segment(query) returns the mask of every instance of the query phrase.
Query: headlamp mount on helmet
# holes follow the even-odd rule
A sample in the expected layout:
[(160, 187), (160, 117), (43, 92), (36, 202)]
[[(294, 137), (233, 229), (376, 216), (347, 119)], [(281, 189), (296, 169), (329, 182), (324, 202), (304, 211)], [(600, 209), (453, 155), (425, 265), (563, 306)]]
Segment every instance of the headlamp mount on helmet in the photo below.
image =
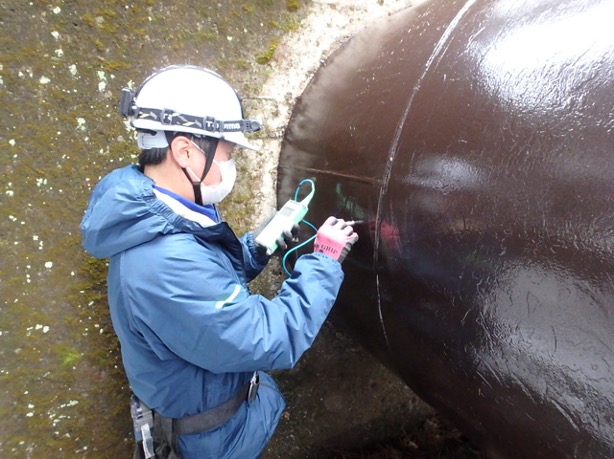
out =
[(134, 92), (127, 88), (121, 89), (121, 97), (119, 107), (119, 111), (121, 116), (125, 118), (131, 116), (135, 113), (136, 106), (134, 102)]

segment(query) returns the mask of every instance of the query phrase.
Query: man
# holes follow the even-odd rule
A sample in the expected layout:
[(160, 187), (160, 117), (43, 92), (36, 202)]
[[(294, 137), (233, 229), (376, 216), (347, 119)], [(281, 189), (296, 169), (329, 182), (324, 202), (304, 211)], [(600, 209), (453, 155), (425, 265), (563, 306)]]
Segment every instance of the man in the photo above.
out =
[[(207, 69), (189, 66), (171, 66), (157, 72), (144, 81), (134, 94), (125, 89), (120, 109), (136, 130), (140, 150), (139, 163), (113, 171), (95, 186), (81, 225), (84, 248), (95, 257), (109, 258), (108, 295), (113, 326), (119, 338), (125, 370), (133, 393), (133, 415), (140, 457), (155, 457), (208, 458), (257, 458), (274, 431), (285, 404), (272, 378), (261, 370), (292, 368), (313, 342), (335, 300), (343, 278), (341, 262), (358, 238), (351, 227), (331, 216), (318, 231), (313, 252), (297, 259), (292, 276), (283, 283), (278, 295), (271, 300), (250, 293), (247, 285), (264, 267), (269, 259), (255, 244), (252, 232), (238, 239), (220, 216), (216, 206), (231, 191), (236, 175), (232, 154), (234, 146), (254, 149), (243, 134), (260, 128), (256, 121), (243, 119), (240, 97), (224, 79)], [(285, 249), (289, 233), (280, 234), (280, 248)], [(153, 411), (153, 420), (148, 419), (148, 407)]]

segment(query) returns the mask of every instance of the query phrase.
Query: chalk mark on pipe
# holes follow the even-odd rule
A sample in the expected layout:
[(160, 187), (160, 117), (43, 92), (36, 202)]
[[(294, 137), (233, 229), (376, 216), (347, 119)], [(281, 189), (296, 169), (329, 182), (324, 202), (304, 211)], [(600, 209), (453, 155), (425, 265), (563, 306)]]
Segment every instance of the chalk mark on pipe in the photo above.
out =
[[(390, 148), (387, 162), (382, 181), (382, 185), (378, 199), (375, 224), (374, 247), (373, 259), (374, 267), (377, 268), (379, 261), (379, 248), (381, 229), (382, 208), (385, 195), (386, 195), (392, 171), (392, 167), (397, 155), (401, 135), (410, 112), (416, 95), (420, 89), (422, 83), (430, 69), (437, 66), (443, 57), (448, 48), (451, 36), (469, 10), (478, 0), (468, 0), (461, 8), (447, 27), (435, 46), (425, 65), (424, 70), (418, 79), (409, 97), (402, 115), (396, 128)], [(385, 326), (382, 309), (379, 274), (376, 274), (376, 285), (377, 291), (378, 311), (383, 334), (389, 351), (392, 355), (392, 351)], [(413, 156), (409, 162), (413, 163)]]
[(370, 184), (377, 184), (380, 180), (376, 177), (370, 177), (360, 176), (349, 174), (328, 170), (297, 166), (298, 165), (293, 165), (292, 167), (280, 166), (279, 169), (299, 170), (307, 172), (316, 173), (322, 175), (328, 175), (342, 178)]

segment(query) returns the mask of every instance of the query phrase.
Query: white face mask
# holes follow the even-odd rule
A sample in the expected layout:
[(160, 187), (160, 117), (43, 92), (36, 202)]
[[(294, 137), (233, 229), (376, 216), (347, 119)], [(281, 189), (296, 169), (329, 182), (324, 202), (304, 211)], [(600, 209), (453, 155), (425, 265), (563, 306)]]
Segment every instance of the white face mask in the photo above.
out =
[[(188, 167), (186, 169), (197, 181), (201, 181), (200, 186), (202, 201), (202, 205), (216, 204), (222, 201), (233, 189), (236, 179), (236, 165), (233, 158), (226, 161), (219, 162), (214, 159), (213, 163), (217, 165), (220, 171), (221, 181), (219, 184), (210, 186), (205, 185), (203, 181)], [(195, 143), (191, 141), (192, 144), (206, 156), (205, 152)]]
[(200, 184), (203, 205), (216, 204), (222, 201), (233, 189), (236, 179), (236, 165), (234, 159), (231, 159), (223, 162), (219, 162), (213, 159), (213, 163), (217, 165), (220, 171), (221, 177), (221, 182), (216, 185), (206, 186), (204, 182)]

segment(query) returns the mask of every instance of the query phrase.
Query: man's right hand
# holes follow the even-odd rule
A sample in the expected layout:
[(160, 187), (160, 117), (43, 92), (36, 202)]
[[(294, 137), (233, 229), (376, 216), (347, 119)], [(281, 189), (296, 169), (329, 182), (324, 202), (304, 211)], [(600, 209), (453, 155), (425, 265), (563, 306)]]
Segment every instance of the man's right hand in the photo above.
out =
[(340, 262), (344, 260), (354, 244), (358, 240), (358, 236), (354, 231), (352, 227), (343, 220), (330, 216), (318, 230), (314, 244), (314, 252), (318, 252), (323, 253)]

